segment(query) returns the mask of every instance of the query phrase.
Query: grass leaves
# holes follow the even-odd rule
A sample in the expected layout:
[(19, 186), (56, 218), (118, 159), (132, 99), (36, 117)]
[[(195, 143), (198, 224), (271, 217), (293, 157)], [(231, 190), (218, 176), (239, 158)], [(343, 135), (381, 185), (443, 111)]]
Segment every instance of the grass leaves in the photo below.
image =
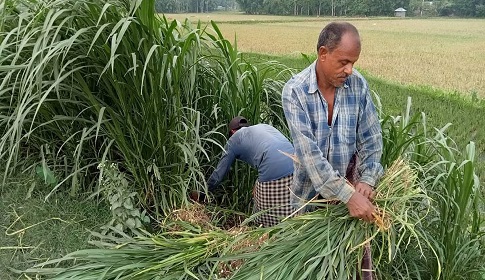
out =
[[(395, 162), (386, 172), (385, 176), (377, 188), (378, 194), (375, 202), (380, 208), (381, 219), (389, 223), (384, 227), (379, 224), (369, 224), (350, 217), (344, 204), (334, 204), (318, 203), (319, 210), (289, 219), (272, 228), (234, 228), (230, 230), (222, 230), (214, 226), (207, 226), (205, 219), (200, 221), (205, 227), (200, 226), (194, 221), (177, 221), (165, 224), (163, 233), (155, 234), (136, 231), (133, 237), (113, 228), (115, 235), (108, 236), (94, 233), (95, 240), (91, 243), (100, 248), (77, 251), (58, 259), (39, 264), (25, 272), (49, 276), (53, 279), (190, 279), (219, 279), (223, 273), (227, 279), (355, 279), (361, 272), (360, 262), (366, 242), (371, 242), (375, 256), (375, 266), (378, 273), (382, 262), (393, 262), (397, 253), (411, 243), (424, 247), (429, 246), (429, 240), (425, 240), (419, 222), (423, 217), (408, 209), (416, 209), (427, 197), (415, 182), (417, 176), (403, 160)], [(204, 209), (195, 208), (195, 215), (189, 215), (189, 219), (195, 217)]]
[[(200, 23), (195, 26), (188, 22), (170, 21), (154, 13), (154, 1), (112, 1), (96, 0), (39, 2), (26, 4), (24, 0), (5, 2), (7, 20), (0, 32), (0, 77), (2, 81), (0, 89), (0, 107), (4, 108), (0, 117), (0, 158), (6, 161), (5, 177), (28, 155), (27, 160), (41, 162), (59, 179), (52, 192), (68, 189), (71, 195), (98, 190), (96, 166), (104, 160), (116, 161), (129, 180), (133, 189), (138, 192), (142, 204), (153, 213), (160, 215), (188, 203), (186, 189), (205, 189), (205, 179), (215, 164), (214, 160), (222, 150), (226, 133), (225, 125), (234, 115), (243, 114), (253, 123), (265, 122), (284, 129), (279, 96), (283, 83), (268, 78), (269, 72), (244, 61), (237, 48), (223, 37), (215, 23), (204, 27)], [(232, 180), (232, 184), (251, 186), (255, 179), (255, 172), (245, 172)], [(250, 197), (246, 197), (244, 205), (248, 205)]]

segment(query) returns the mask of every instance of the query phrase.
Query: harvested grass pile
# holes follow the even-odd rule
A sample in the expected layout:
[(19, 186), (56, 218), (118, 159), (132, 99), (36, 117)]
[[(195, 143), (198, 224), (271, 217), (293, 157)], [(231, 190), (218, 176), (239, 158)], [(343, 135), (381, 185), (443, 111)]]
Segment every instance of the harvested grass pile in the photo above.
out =
[[(422, 218), (419, 206), (426, 197), (415, 183), (416, 175), (404, 161), (398, 160), (388, 169), (376, 189), (377, 193), (375, 200), (378, 210), (375, 215), (376, 223), (370, 224), (350, 217), (345, 204), (331, 204), (319, 202), (313, 202), (318, 207), (317, 211), (309, 213), (289, 219), (269, 230), (271, 237), (269, 242), (262, 246), (260, 250), (246, 253), (240, 252), (235, 257), (245, 259), (244, 265), (234, 273), (231, 279), (257, 280), (264, 279), (351, 279), (360, 275), (362, 271), (361, 265), (365, 244), (371, 242), (375, 268), (379, 269), (379, 262), (383, 256), (389, 256), (387, 261), (391, 261), (397, 249), (405, 242), (412, 238), (419, 242), (419, 233), (415, 227)], [(225, 259), (232, 259), (229, 255)]]
[[(246, 227), (242, 227), (237, 229), (233, 229), (230, 233), (236, 237), (239, 236), (243, 238), (238, 238), (230, 247), (226, 254), (237, 254), (242, 251), (247, 252), (256, 252), (268, 241), (269, 237), (269, 233), (264, 233), (260, 235), (247, 235), (246, 233), (252, 229)], [(217, 275), (223, 279), (227, 279), (231, 277), (234, 272), (241, 268), (245, 261), (241, 258), (237, 259), (232, 259), (225, 261), (221, 260), (218, 264), (217, 271)]]
[[(233, 254), (243, 250), (246, 252), (252, 252), (256, 251), (267, 241), (269, 234), (267, 233), (262, 233), (261, 235), (247, 234), (253, 230), (253, 228), (243, 225), (233, 225), (228, 229), (224, 231), (225, 225), (222, 225), (222, 229), (213, 225), (212, 221), (217, 218), (217, 213), (210, 213), (208, 209), (203, 204), (195, 203), (191, 205), (191, 206), (173, 211), (171, 215), (169, 215), (162, 226), (168, 232), (180, 231), (185, 226), (181, 223), (188, 223), (189, 225), (199, 227), (203, 231), (217, 230), (225, 232), (232, 241), (228, 246), (226, 253)], [(213, 272), (220, 278), (226, 279), (230, 277), (232, 273), (240, 268), (244, 262), (242, 259), (233, 259), (226, 261), (219, 261), (216, 270)]]
[[(135, 238), (120, 232), (121, 238), (110, 237), (94, 234), (99, 239), (92, 243), (104, 249), (85, 250), (72, 253), (63, 258), (38, 265), (27, 272), (48, 275), (55, 279), (240, 279), (248, 280), (275, 279), (351, 279), (361, 272), (360, 264), (365, 244), (371, 241), (375, 266), (378, 271), (380, 261), (386, 255), (388, 261), (392, 260), (400, 246), (413, 240), (419, 242), (419, 221), (422, 217), (422, 202), (428, 198), (415, 183), (416, 175), (404, 161), (398, 160), (386, 172), (378, 186), (375, 201), (378, 207), (375, 224), (370, 224), (350, 217), (344, 204), (337, 205), (314, 202), (320, 208), (316, 211), (288, 219), (272, 228), (256, 228), (242, 227), (225, 230), (210, 224), (211, 217), (205, 210), (203, 205), (196, 204), (191, 208), (174, 212), (164, 233), (154, 235), (140, 231)], [(75, 261), (75, 265), (60, 268), (69, 261)], [(53, 265), (57, 267), (47, 268)]]

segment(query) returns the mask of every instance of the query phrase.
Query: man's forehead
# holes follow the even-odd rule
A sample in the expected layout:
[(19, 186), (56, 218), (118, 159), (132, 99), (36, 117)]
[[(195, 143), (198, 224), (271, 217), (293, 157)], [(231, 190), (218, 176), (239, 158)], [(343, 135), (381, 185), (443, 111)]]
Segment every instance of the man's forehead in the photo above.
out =
[(360, 48), (361, 44), (359, 35), (351, 32), (346, 32), (348, 33), (343, 34), (341, 38), (340, 42), (337, 47), (338, 48), (347, 48), (356, 47)]
[(331, 52), (332, 54), (342, 56), (340, 55), (354, 57), (360, 55), (361, 47), (360, 40), (358, 36), (351, 36), (347, 37), (344, 35), (341, 40), (337, 47)]

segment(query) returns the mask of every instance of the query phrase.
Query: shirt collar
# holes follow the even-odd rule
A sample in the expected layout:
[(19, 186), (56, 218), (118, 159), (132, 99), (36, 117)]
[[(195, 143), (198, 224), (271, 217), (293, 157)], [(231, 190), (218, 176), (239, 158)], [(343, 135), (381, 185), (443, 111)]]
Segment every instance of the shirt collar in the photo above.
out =
[(318, 86), (316, 72), (316, 60), (315, 60), (310, 67), (310, 77), (309, 81), (308, 94), (310, 94), (314, 93), (318, 91)]

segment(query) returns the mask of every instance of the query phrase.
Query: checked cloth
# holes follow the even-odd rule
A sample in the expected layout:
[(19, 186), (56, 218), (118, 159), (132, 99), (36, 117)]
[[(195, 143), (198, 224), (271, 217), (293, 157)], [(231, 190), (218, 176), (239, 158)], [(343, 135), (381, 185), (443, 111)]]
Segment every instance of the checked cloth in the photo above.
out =
[(280, 179), (271, 181), (263, 182), (256, 181), (254, 188), (254, 212), (256, 213), (262, 211), (255, 219), (255, 223), (264, 227), (268, 227), (273, 226), (280, 222), (284, 218), (290, 215), (294, 210), (290, 203), (290, 189), (293, 182), (293, 174)]

